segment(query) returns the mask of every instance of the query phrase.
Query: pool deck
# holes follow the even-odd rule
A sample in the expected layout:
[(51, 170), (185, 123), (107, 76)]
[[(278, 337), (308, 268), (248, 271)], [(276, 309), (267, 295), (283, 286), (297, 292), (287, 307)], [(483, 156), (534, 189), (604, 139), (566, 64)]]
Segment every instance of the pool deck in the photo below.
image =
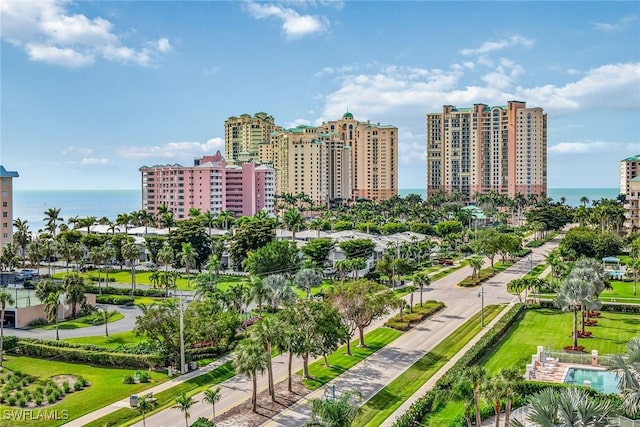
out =
[(536, 367), (536, 380), (539, 381), (548, 382), (563, 383), (569, 368), (577, 368), (606, 371), (607, 369), (601, 366), (595, 366), (584, 364), (559, 362), (551, 358), (548, 358), (544, 365), (538, 363)]

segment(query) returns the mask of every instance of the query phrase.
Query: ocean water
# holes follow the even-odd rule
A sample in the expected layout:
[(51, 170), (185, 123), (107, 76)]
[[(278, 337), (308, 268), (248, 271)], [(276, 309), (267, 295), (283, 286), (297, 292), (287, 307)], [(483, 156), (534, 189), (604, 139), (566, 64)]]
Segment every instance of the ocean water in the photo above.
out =
[[(60, 216), (66, 221), (70, 217), (76, 216), (81, 217), (93, 216), (100, 218), (105, 216), (114, 221), (118, 213), (129, 213), (141, 209), (141, 192), (137, 190), (60, 190), (52, 191), (30, 190), (14, 191), (14, 218), (19, 218), (27, 221), (31, 231), (36, 232), (44, 227), (44, 212), (50, 208), (61, 208)], [(620, 191), (616, 188), (603, 188), (565, 189), (557, 188), (548, 190), (548, 195), (556, 201), (565, 196), (567, 205), (575, 206), (579, 205), (581, 197), (586, 196), (591, 201), (603, 198), (615, 198)], [(426, 199), (426, 190), (419, 188), (399, 189), (399, 195), (417, 194)]]
[[(591, 206), (591, 202), (595, 200), (599, 200), (603, 198), (614, 199), (619, 195), (619, 188), (548, 188), (548, 197), (551, 197), (555, 201), (559, 201), (563, 196), (566, 200), (565, 203), (570, 206), (576, 206), (580, 205), (580, 199), (585, 195), (589, 200), (587, 206)], [(399, 189), (399, 195), (404, 197), (409, 194), (419, 194), (424, 200), (426, 196), (426, 189), (413, 188), (411, 189)]]

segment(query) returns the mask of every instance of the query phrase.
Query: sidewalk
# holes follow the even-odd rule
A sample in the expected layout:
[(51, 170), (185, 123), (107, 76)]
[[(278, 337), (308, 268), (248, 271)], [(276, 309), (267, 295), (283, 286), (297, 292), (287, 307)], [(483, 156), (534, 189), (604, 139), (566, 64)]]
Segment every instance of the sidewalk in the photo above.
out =
[[(140, 392), (141, 396), (150, 393), (156, 394), (183, 383), (188, 380), (210, 372), (222, 365), (233, 359), (232, 355), (228, 354), (206, 366), (177, 377), (146, 390)], [(63, 425), (69, 427), (81, 427), (87, 424), (118, 410), (122, 408), (130, 408), (129, 399), (128, 397), (92, 412)]]

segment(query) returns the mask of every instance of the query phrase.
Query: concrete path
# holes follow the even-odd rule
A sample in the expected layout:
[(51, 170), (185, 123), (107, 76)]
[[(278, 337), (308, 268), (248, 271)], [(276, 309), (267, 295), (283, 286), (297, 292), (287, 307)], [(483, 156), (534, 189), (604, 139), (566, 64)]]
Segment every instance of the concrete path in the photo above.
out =
[[(148, 393), (156, 394), (178, 385), (190, 379), (210, 372), (232, 359), (232, 355), (227, 355), (204, 367), (175, 378), (143, 391), (139, 395), (145, 395)], [(129, 398), (126, 398), (76, 419), (63, 425), (67, 427), (80, 427), (116, 411), (122, 408), (130, 408)]]

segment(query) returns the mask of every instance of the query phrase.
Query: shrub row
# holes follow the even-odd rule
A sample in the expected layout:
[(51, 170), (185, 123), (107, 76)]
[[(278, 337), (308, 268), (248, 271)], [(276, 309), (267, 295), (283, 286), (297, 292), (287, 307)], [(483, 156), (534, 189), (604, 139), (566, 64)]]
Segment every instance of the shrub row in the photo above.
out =
[[(618, 303), (614, 304), (610, 303), (602, 303), (600, 311), (614, 312), (627, 313), (636, 313), (640, 314), (640, 305), (635, 305)], [(554, 304), (554, 300), (548, 299), (544, 300), (540, 300), (539, 305), (543, 308), (556, 308), (558, 307)]]
[(424, 302), (424, 306), (414, 305), (412, 313), (404, 313), (401, 322), (399, 314), (385, 322), (385, 326), (399, 330), (404, 331), (408, 330), (412, 324), (421, 322), (421, 321), (437, 312), (445, 307), (444, 303), (437, 301), (430, 300)]
[(87, 344), (74, 343), (65, 341), (54, 340), (50, 340), (34, 338), (25, 338), (27, 337), (19, 339), (21, 346), (24, 342), (39, 345), (43, 345), (51, 347), (70, 348), (83, 350), (88, 351), (93, 351), (102, 352), (109, 351), (110, 348)]
[[(131, 288), (123, 288), (104, 286), (100, 288), (102, 294), (111, 295), (118, 295), (131, 296)], [(161, 297), (165, 296), (166, 291), (162, 289), (141, 289), (139, 288), (134, 290), (134, 296)], [(90, 285), (87, 288), (87, 292), (90, 293), (99, 294), (100, 292), (98, 286)]]
[(16, 346), (18, 342), (18, 338), (13, 336), (4, 336), (5, 337), (1, 338), (3, 345), (4, 352), (5, 351), (9, 351), (16, 347)]
[(24, 340), (20, 340), (18, 346), (12, 350), (14, 353), (19, 355), (42, 358), (54, 358), (58, 360), (77, 363), (86, 363), (94, 365), (105, 366), (139, 368), (153, 368), (163, 366), (163, 357), (156, 355), (140, 355), (120, 353), (114, 353), (103, 351), (89, 351), (79, 348), (64, 347), (47, 345), (36, 343)]
[(96, 295), (96, 302), (100, 304), (107, 304), (122, 305), (129, 306), (134, 305), (134, 298), (129, 296), (113, 295)]
[(480, 270), (477, 277), (472, 278), (469, 276), (464, 279), (458, 283), (458, 286), (465, 287), (474, 287), (496, 275), (499, 272), (490, 267)]
[(484, 355), (503, 337), (526, 309), (525, 304), (515, 304), (476, 344), (469, 349), (448, 372), (437, 381), (435, 387), (413, 403), (407, 412), (397, 419), (392, 426), (397, 427), (412, 427), (420, 424), (423, 419), (432, 409), (435, 401), (439, 395), (450, 389), (459, 378), (464, 376), (464, 371), (470, 366), (481, 360)]
[(532, 240), (527, 243), (526, 246), (528, 248), (536, 248), (541, 247), (545, 242), (546, 244), (545, 240), (541, 240), (535, 239), (537, 240)]

